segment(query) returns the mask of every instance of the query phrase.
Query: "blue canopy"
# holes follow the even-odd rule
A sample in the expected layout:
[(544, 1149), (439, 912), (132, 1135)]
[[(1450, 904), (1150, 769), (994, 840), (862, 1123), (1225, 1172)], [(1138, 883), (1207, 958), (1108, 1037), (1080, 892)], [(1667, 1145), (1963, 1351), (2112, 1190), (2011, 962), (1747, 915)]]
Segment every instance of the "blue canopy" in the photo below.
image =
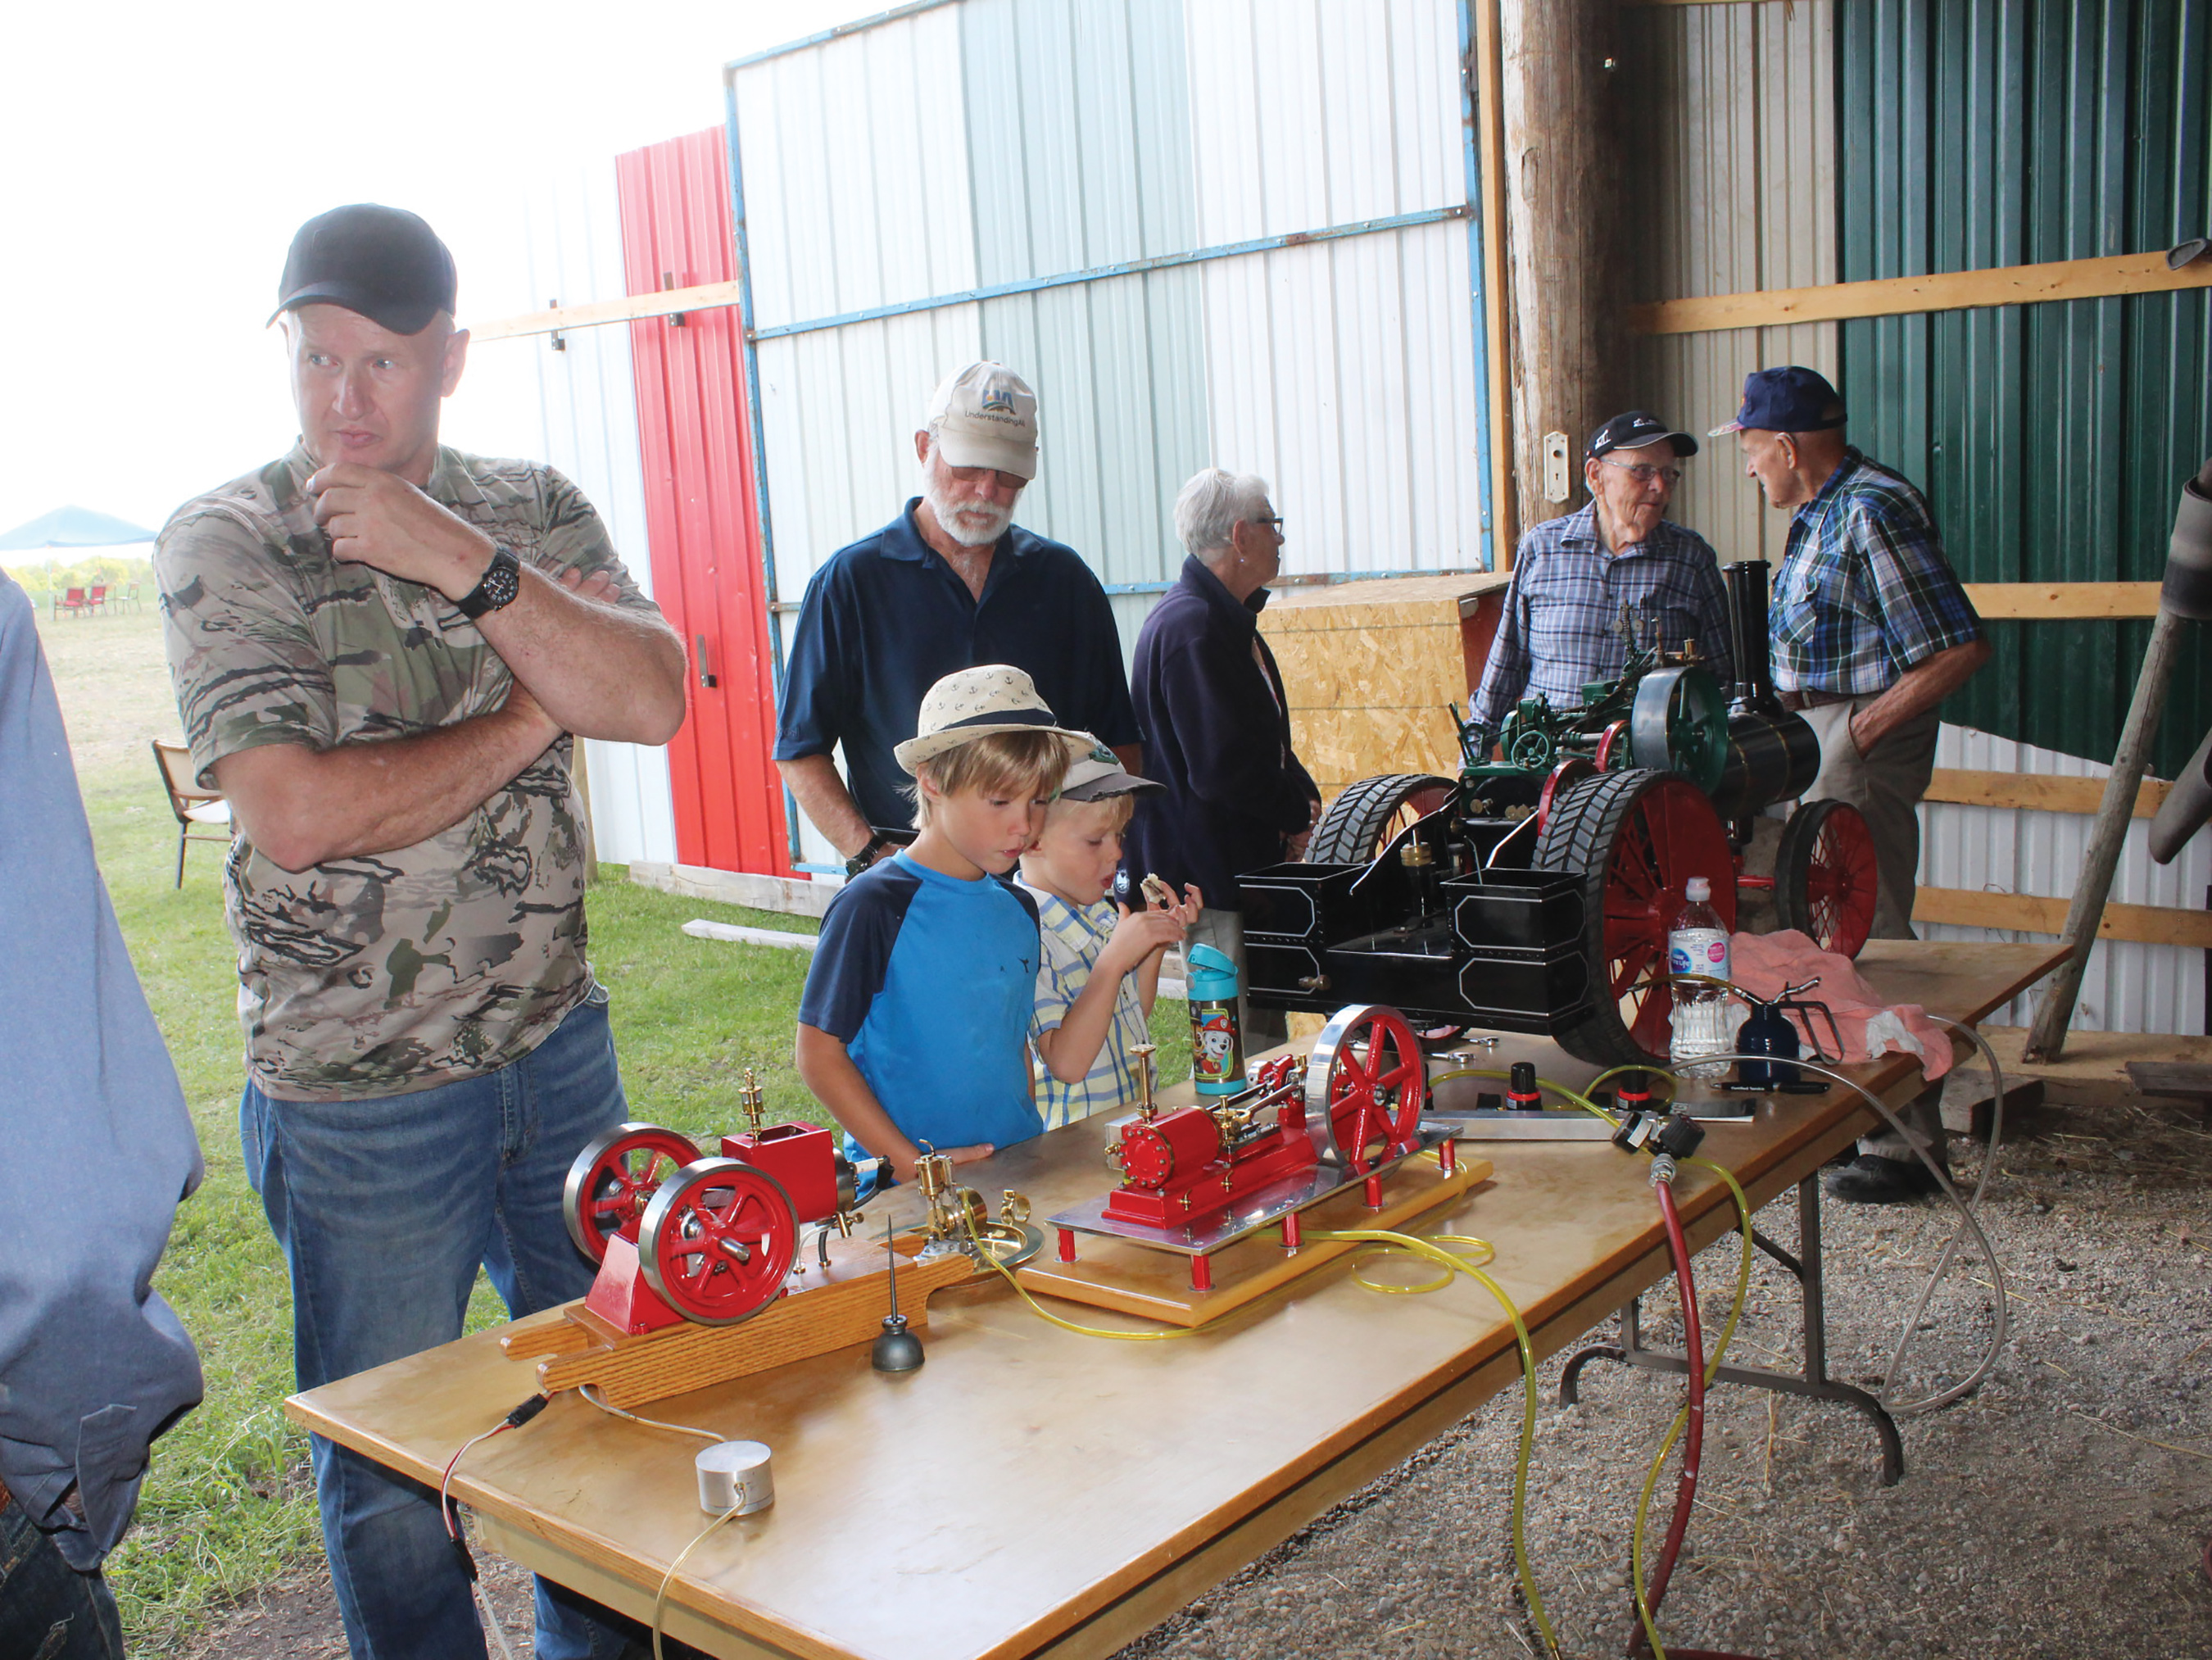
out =
[(0, 550), (18, 550), (51, 547), (98, 547), (153, 541), (156, 534), (115, 517), (67, 505), (36, 518), (0, 536)]

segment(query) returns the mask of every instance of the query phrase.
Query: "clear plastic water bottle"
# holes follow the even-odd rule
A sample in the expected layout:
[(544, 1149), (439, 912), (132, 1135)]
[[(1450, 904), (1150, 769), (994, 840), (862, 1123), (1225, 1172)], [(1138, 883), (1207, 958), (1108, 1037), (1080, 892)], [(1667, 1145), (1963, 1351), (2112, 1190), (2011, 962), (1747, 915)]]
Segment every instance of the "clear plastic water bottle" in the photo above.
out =
[[(1726, 1064), (1705, 1061), (1704, 1057), (1730, 1053), (1732, 998), (1717, 986), (1678, 979), (1674, 985), (1670, 1056), (1675, 1073), (1684, 1079), (1706, 1082), (1717, 1081), (1728, 1070)], [(1705, 877), (1692, 877), (1686, 884), (1684, 906), (1673, 920), (1668, 937), (1668, 971), (1674, 976), (1697, 975), (1723, 982), (1731, 978), (1729, 936), (1711, 903), (1711, 884)]]

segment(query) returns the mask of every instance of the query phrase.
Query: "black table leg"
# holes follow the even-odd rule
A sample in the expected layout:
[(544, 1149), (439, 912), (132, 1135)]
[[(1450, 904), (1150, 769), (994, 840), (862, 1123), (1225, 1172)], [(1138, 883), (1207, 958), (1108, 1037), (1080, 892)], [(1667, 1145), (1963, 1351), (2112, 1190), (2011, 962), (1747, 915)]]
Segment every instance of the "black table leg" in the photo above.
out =
[[(1803, 1365), (1798, 1373), (1723, 1365), (1714, 1379), (1847, 1405), (1868, 1417), (1875, 1428), (1881, 1450), (1881, 1485), (1893, 1486), (1902, 1478), (1904, 1463), (1901, 1443), (1894, 1420), (1872, 1393), (1829, 1377), (1826, 1363), (1819, 1182), (1816, 1173), (1801, 1182), (1798, 1190), (1801, 1230), (1800, 1253), (1791, 1254), (1753, 1230), (1753, 1244), (1790, 1272), (1800, 1285), (1802, 1307)], [(1686, 1373), (1688, 1366), (1684, 1356), (1646, 1348), (1641, 1341), (1639, 1299), (1632, 1298), (1621, 1311), (1619, 1342), (1588, 1345), (1567, 1359), (1561, 1376), (1559, 1398), (1565, 1405), (1577, 1402), (1579, 1371), (1591, 1360), (1604, 1359), (1659, 1371)]]

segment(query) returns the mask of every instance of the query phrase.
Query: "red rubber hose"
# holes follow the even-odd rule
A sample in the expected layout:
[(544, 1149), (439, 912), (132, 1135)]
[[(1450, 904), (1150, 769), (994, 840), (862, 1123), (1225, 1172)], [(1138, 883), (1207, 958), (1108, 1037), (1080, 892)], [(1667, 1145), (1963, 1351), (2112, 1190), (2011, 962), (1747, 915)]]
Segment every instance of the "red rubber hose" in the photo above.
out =
[[(1685, 1323), (1686, 1353), (1688, 1365), (1688, 1414), (1682, 1464), (1674, 1509), (1645, 1602), (1654, 1627), (1692, 1513), (1700, 1462), (1705, 1409), (1705, 1359), (1689, 1250), (1670, 1183), (1660, 1183), (1656, 1188), (1676, 1272)], [(1666, 1651), (1669, 1660), (1751, 1660), (1750, 1656), (1670, 1646)], [(1649, 1653), (1643, 1620), (1634, 1623), (1628, 1652), (1633, 1657)]]

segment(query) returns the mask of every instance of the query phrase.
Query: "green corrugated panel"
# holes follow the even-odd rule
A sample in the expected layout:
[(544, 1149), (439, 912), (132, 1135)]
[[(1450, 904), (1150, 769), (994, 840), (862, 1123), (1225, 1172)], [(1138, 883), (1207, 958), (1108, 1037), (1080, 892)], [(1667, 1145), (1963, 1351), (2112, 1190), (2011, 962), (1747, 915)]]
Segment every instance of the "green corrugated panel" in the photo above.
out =
[[(2212, 231), (2212, 0), (1838, 0), (1836, 11), (1841, 277), (1848, 281), (2149, 251)], [(1857, 444), (1923, 485), (1962, 576), (1981, 581), (2154, 580), (2161, 575), (2177, 490), (2212, 449), (2212, 290), (1850, 321), (1843, 325), (1843, 385)], [(2149, 624), (1993, 623), (1996, 660), (1945, 708), (1948, 719), (2067, 753), (2106, 758), (2115, 750)], [(2154, 766), (2171, 777), (2212, 721), (2212, 656), (2198, 637), (2179, 658)]]

